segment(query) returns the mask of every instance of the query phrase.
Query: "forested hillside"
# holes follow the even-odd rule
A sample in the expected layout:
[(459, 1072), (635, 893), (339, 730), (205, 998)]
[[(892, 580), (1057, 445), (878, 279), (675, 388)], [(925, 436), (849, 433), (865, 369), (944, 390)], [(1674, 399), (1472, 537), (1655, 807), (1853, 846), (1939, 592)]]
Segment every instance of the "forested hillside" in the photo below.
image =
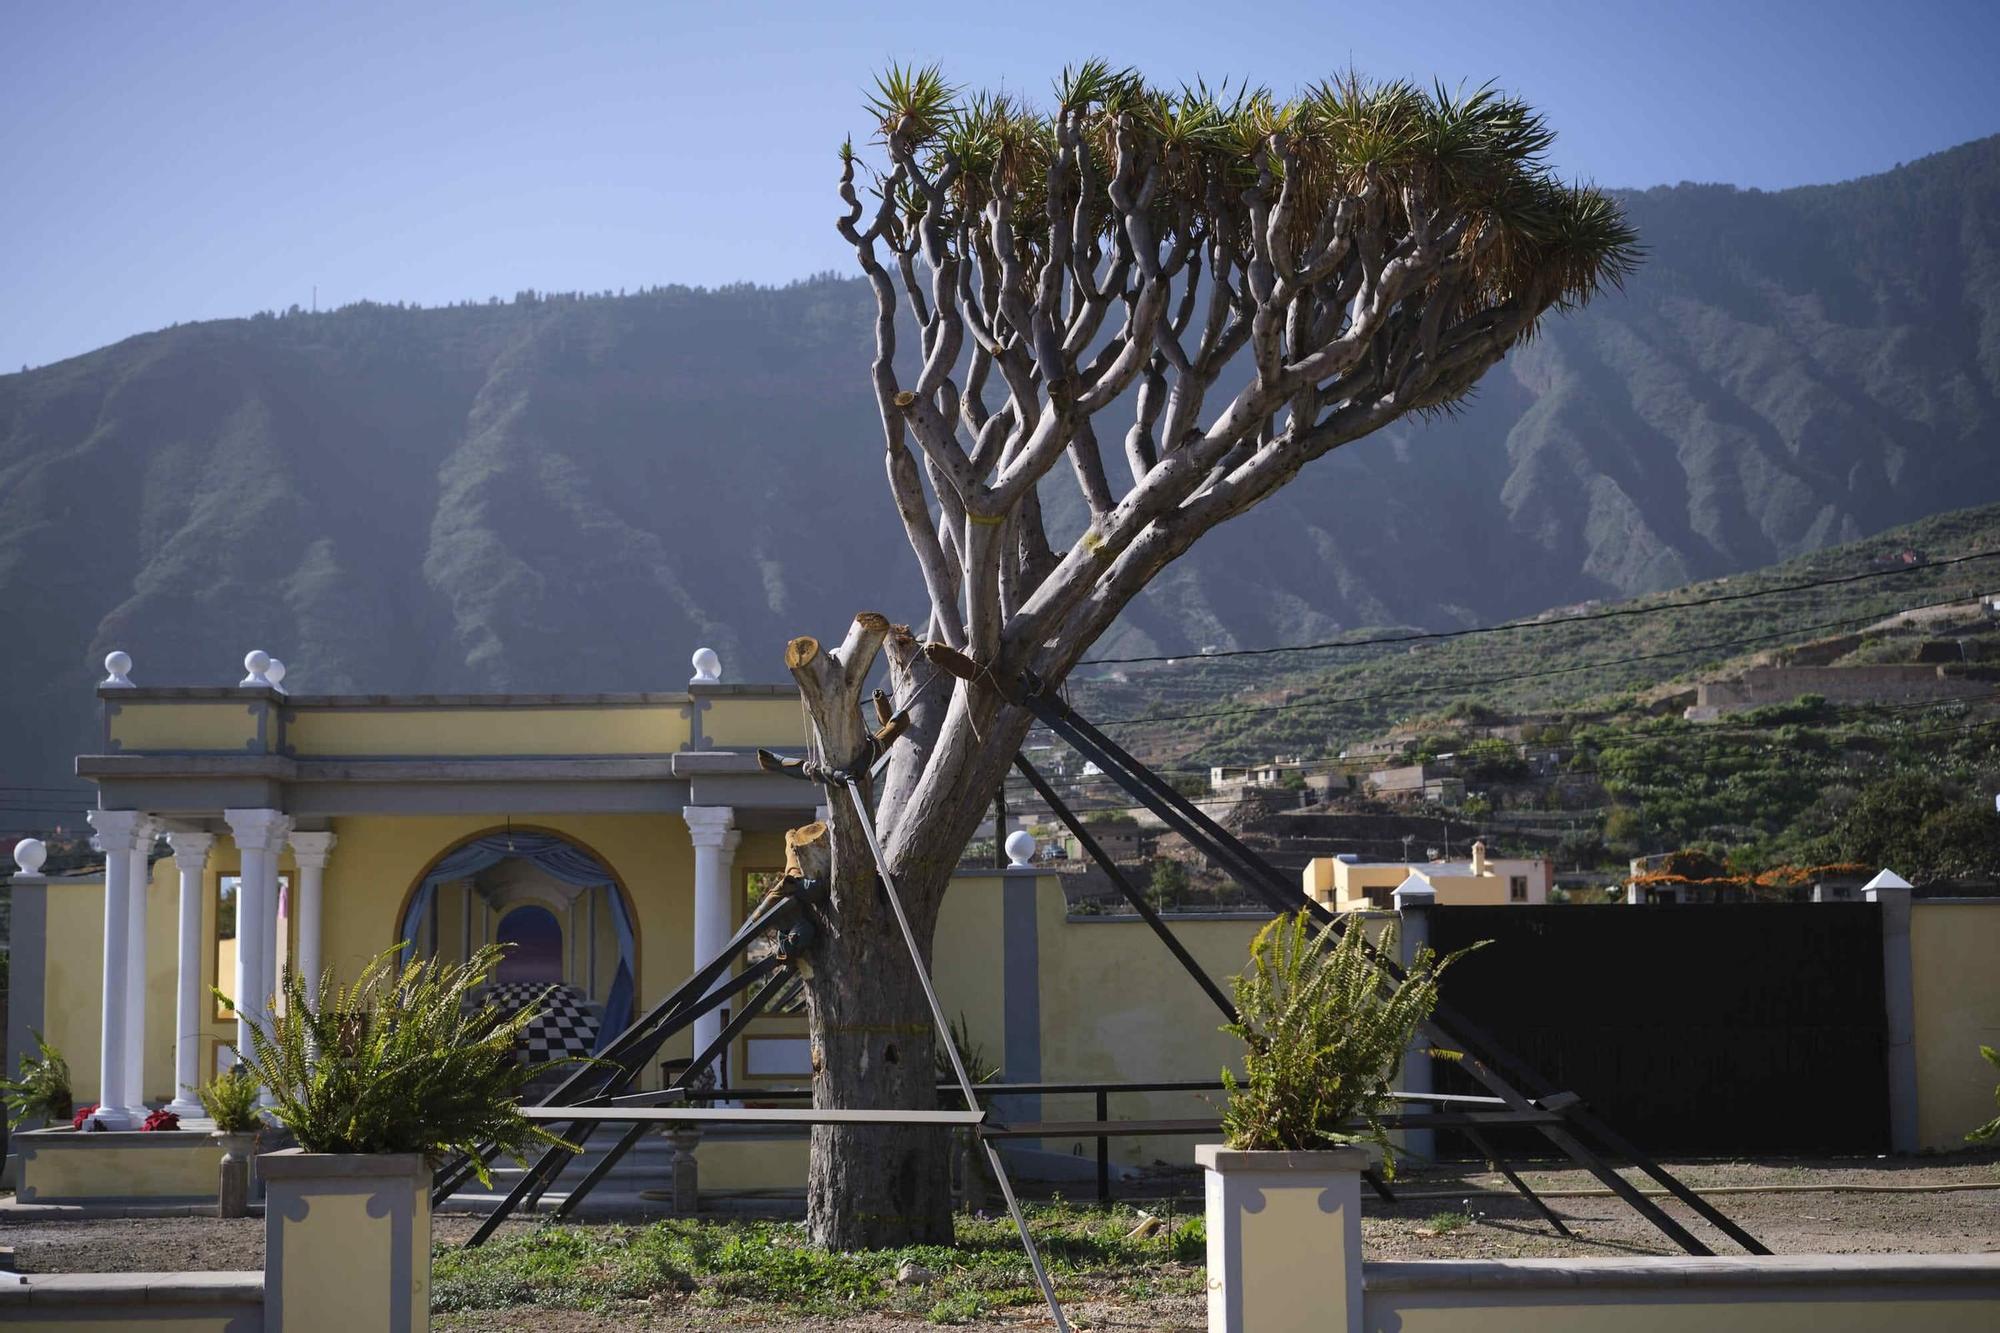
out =
[[(7, 617), (0, 783), (55, 783), (92, 734), (94, 665), (114, 646), (132, 652), (143, 683), (223, 683), (253, 645), (285, 658), (296, 691), (673, 689), (696, 645), (716, 646), (734, 679), (778, 677), (778, 647), (793, 633), (830, 630), (861, 606), (914, 615), (912, 568), (887, 502), (866, 378), (870, 304), (858, 282), (830, 278), (784, 287), (551, 298), (422, 310), (378, 305), (180, 326), (0, 380), (0, 607)], [(2000, 139), (1986, 139), (1856, 183), (1772, 193), (1683, 185), (1625, 197), (1650, 257), (1623, 297), (1608, 298), (1516, 351), (1455, 418), (1387, 431), (1321, 462), (1272, 502), (1209, 541), (1156, 587), (1106, 652), (1250, 645), (1326, 636), (1364, 624), (1469, 624), (1594, 597), (1646, 592), (1776, 561), (2000, 494), (1994, 451), (2000, 358)]]

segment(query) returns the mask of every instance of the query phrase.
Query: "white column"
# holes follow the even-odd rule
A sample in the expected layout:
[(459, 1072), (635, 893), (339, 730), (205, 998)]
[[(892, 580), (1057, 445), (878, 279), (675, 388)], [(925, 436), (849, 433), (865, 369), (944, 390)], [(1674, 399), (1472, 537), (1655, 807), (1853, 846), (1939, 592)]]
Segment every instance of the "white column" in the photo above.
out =
[(297, 923), (297, 955), (294, 963), (309, 999), (316, 1005), (320, 979), (324, 964), (322, 960), (322, 894), (324, 869), (337, 838), (332, 832), (292, 832), (290, 842), (297, 867), (297, 880), (292, 900), (292, 911)]
[(237, 1049), (244, 1052), (251, 1050), (251, 1028), (264, 1026), (270, 995), (269, 985), (273, 931), (276, 856), (291, 823), (281, 812), (267, 809), (238, 809), (223, 811), (239, 851), (239, 877), (236, 931), (237, 955), (233, 998), (236, 1005)]
[(126, 981), (127, 936), (129, 929), (130, 868), (145, 818), (140, 812), (96, 810), (87, 814), (106, 859), (104, 886), (105, 897), (98, 1117), (108, 1129), (130, 1128), (129, 1118), (125, 1110)]
[[(733, 826), (733, 808), (690, 806), (682, 810), (694, 847), (695, 873), (693, 927), (694, 968), (704, 967), (728, 942), (733, 930), (729, 889), (734, 852), (741, 838)], [(722, 1021), (718, 1011), (698, 1017), (692, 1028), (692, 1054), (698, 1054), (721, 1033)]]
[(178, 925), (178, 966), (176, 1006), (175, 1093), (167, 1108), (185, 1118), (204, 1114), (196, 1093), (205, 1078), (201, 1067), (203, 1044), (202, 932), (204, 872), (215, 835), (205, 832), (174, 831), (167, 834), (179, 875)]
[(148, 981), (148, 938), (147, 917), (151, 876), (150, 853), (160, 830), (160, 821), (148, 817), (140, 826), (137, 844), (130, 866), (130, 891), (127, 898), (128, 920), (126, 963), (126, 1018), (124, 1091), (128, 1116), (134, 1125), (143, 1124), (150, 1110), (144, 1102), (145, 1054), (148, 1015), (151, 1009)]

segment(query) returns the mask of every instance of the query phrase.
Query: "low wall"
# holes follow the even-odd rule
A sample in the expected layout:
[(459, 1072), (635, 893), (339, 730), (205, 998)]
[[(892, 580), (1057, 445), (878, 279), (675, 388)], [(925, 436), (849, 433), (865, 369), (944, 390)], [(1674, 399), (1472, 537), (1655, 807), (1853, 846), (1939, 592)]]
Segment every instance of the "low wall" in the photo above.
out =
[(1806, 694), (1818, 695), (1837, 703), (1869, 703), (1902, 700), (1948, 699), (1990, 692), (1991, 683), (1944, 674), (1937, 666), (1915, 664), (1882, 664), (1850, 667), (1767, 667), (1747, 669), (1734, 679), (1702, 683), (1698, 689), (1696, 707), (1729, 710), (1784, 703)]
[(1946, 1151), (1965, 1147), (1965, 1133), (1996, 1115), (1995, 1086), (2000, 1076), (1980, 1055), (1980, 1045), (2000, 1047), (2000, 899), (1947, 901), (1917, 899), (1912, 905), (1910, 936), (1917, 1089), (1917, 1138), (1922, 1149)]
[(99, 1330), (125, 1332), (139, 1326), (160, 1333), (263, 1333), (264, 1275), (254, 1272), (75, 1274), (31, 1275), (18, 1284), (0, 1285), (0, 1324), (12, 1330), (61, 1330), (65, 1333)]
[(1538, 1333), (1718, 1333), (1742, 1329), (1765, 1333), (1985, 1333), (2000, 1327), (2000, 1255), (1876, 1256), (1872, 1255), (1659, 1259), (1569, 1259), (1376, 1263), (1365, 1265), (1362, 1333)]
[(209, 1135), (193, 1131), (120, 1131), (84, 1133), (64, 1128), (38, 1130), (16, 1134), (11, 1143), (18, 1155), (17, 1200), (22, 1203), (83, 1203), (111, 1199), (141, 1199), (151, 1202), (198, 1202), (217, 1198), (221, 1145)]

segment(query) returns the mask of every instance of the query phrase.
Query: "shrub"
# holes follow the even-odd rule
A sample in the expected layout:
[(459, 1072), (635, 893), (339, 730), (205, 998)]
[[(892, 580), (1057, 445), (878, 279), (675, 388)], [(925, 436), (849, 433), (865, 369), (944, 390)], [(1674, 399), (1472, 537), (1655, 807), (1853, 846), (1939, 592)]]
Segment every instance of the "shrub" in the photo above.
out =
[[(1985, 1142), (2000, 1136), (2000, 1115), (1968, 1133), (1967, 1140), (1974, 1142)], [(1997, 1069), (2000, 1069), (2000, 1052), (1989, 1046), (1981, 1046), (1980, 1054)], [(2000, 1103), (2000, 1087), (1996, 1087), (1995, 1094), (1996, 1103)]]
[[(1315, 932), (1307, 911), (1273, 920), (1253, 939), (1250, 967), (1232, 982), (1240, 1020), (1224, 1029), (1247, 1044), (1243, 1081), (1224, 1071), (1228, 1100), (1222, 1125), (1230, 1147), (1243, 1150), (1312, 1150), (1364, 1140), (1380, 1145), (1392, 1170), (1391, 1147), (1379, 1117), (1391, 1104), (1391, 1086), (1407, 1047), (1435, 1008), (1439, 975), (1466, 950), (1443, 958), (1421, 948), (1403, 980), (1393, 980), (1372, 956), (1363, 930), (1356, 925), (1330, 941), (1335, 922)], [(1394, 929), (1382, 936), (1381, 951), (1394, 953)]]
[(142, 1131), (151, 1132), (176, 1131), (180, 1129), (180, 1119), (178, 1114), (164, 1108), (159, 1108), (150, 1112), (141, 1126)]
[(231, 1134), (255, 1132), (262, 1124), (257, 1114), (258, 1083), (241, 1064), (230, 1068), (201, 1087), (197, 1093), (199, 1101), (215, 1125), (217, 1132)]
[(8, 1128), (19, 1128), (29, 1117), (37, 1117), (54, 1124), (72, 1118), (74, 1110), (70, 1070), (64, 1057), (38, 1032), (34, 1032), (38, 1055), (23, 1055), (18, 1079), (0, 1079), (0, 1100), (8, 1110)]
[(350, 986), (338, 986), (330, 970), (321, 983), (317, 1003), (309, 998), (301, 975), (286, 975), (283, 1012), (252, 1028), (252, 1051), (238, 1053), (249, 1075), (272, 1092), (272, 1112), (308, 1153), (422, 1153), (437, 1159), (461, 1151), (480, 1163), (479, 1147), (488, 1142), (522, 1162), (528, 1148), (540, 1145), (577, 1148), (520, 1115), (520, 1091), (545, 1068), (515, 1060), (516, 1039), (543, 1009), (540, 1000), (504, 1015), (490, 1005), (471, 1005), (468, 998), (491, 977), (503, 953), (489, 945), (461, 965), (420, 959), (397, 969), (398, 946), (374, 957)]

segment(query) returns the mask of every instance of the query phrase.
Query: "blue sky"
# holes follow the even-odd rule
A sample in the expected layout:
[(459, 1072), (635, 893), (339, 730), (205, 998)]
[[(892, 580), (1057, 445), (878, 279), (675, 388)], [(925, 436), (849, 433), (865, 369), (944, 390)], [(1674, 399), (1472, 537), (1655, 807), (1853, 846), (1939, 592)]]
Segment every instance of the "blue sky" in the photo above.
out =
[(435, 303), (534, 289), (597, 290), (675, 282), (780, 281), (851, 263), (831, 230), (835, 144), (862, 124), (859, 90), (887, 60), (939, 61), (956, 82), (1042, 94), (1063, 63), (1094, 54), (1140, 67), (1158, 81), (1249, 77), (1283, 91), (1351, 65), (1373, 75), (1498, 82), (1542, 106), (1562, 135), (1554, 157), (1563, 171), (1620, 187), (1697, 180), (1773, 188), (1863, 175), (2000, 129), (2000, 95), (1988, 67), (2000, 43), (2000, 3), (1653, 0), (1373, 3), (930, 4), (918, 6), (735, 4), (106, 4), (4, 0), (0, 23), (0, 369), (45, 364), (153, 327), (318, 301), (322, 308), (364, 298)]

